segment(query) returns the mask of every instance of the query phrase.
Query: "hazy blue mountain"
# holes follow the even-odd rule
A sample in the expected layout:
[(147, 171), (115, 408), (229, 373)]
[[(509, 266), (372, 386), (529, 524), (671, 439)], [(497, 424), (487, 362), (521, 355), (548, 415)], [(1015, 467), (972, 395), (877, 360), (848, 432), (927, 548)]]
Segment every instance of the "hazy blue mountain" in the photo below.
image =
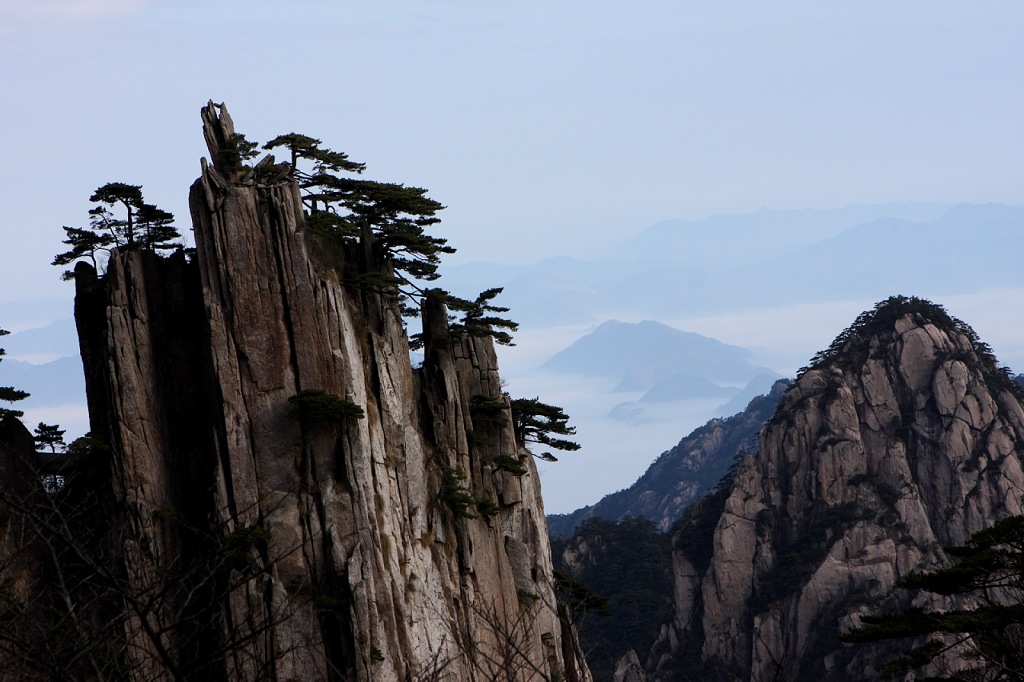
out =
[(619, 378), (617, 389), (623, 391), (648, 389), (666, 377), (688, 376), (713, 382), (745, 382), (761, 371), (748, 362), (749, 351), (691, 332), (685, 332), (657, 322), (625, 323), (611, 319), (554, 356), (541, 367), (553, 371)]
[(444, 287), (454, 293), (472, 299), (482, 290), (500, 285), (505, 289), (494, 302), (498, 305), (510, 308), (509, 316), (522, 325), (539, 327), (592, 322), (597, 320), (590, 311), (602, 309), (601, 299), (609, 279), (635, 276), (648, 268), (647, 263), (598, 263), (566, 257), (556, 257), (525, 265), (508, 265), (488, 263), (476, 263), (442, 267)]
[[(596, 299), (598, 292), (594, 286), (582, 281), (546, 273), (530, 273), (509, 282), (496, 300), (496, 304), (509, 309), (508, 316), (523, 326), (544, 327), (568, 324), (585, 324), (597, 321), (590, 311), (598, 306)], [(465, 294), (472, 299), (479, 292)], [(541, 306), (537, 301), (544, 301)]]
[(85, 402), (84, 376), (81, 359), (77, 356), (63, 358), (43, 364), (34, 364), (6, 358), (0, 364), (0, 385), (13, 387), (29, 392), (31, 397), (16, 404), (14, 409), (24, 409), (29, 406), (33, 407), (59, 405)]
[(8, 358), (50, 356), (54, 359), (62, 357), (78, 356), (79, 348), (75, 323), (71, 318), (56, 320), (44, 326), (13, 333), (0, 339), (0, 346), (6, 349)]
[(709, 380), (685, 374), (678, 374), (665, 379), (661, 380), (652, 385), (640, 399), (640, 403), (652, 403), (703, 398), (730, 397), (736, 393), (736, 389), (721, 386)]
[(783, 376), (773, 372), (766, 372), (755, 377), (740, 391), (732, 396), (730, 400), (715, 410), (716, 417), (730, 417), (744, 410), (752, 400), (758, 396), (769, 393), (773, 385)]
[[(994, 204), (980, 205), (963, 204), (952, 208), (930, 223), (917, 223), (891, 218), (883, 218), (857, 226), (834, 237), (803, 248), (787, 257), (787, 261), (802, 264), (793, 274), (790, 284), (818, 298), (837, 290), (876, 297), (897, 292), (912, 294), (923, 288), (935, 293), (961, 293), (987, 287), (1024, 286), (1024, 269), (1020, 268), (1020, 255), (1024, 242), (1024, 208)], [(767, 266), (781, 266), (781, 260)]]
[(577, 526), (589, 518), (598, 517), (614, 521), (629, 515), (650, 519), (660, 531), (668, 530), (687, 506), (716, 485), (740, 451), (752, 452), (756, 450), (757, 435), (765, 421), (770, 418), (789, 384), (786, 379), (774, 383), (766, 393), (751, 400), (743, 411), (726, 419), (714, 418), (680, 440), (676, 446), (662, 453), (640, 478), (627, 488), (605, 496), (597, 502), (567, 514), (552, 514), (547, 516), (549, 533), (565, 537), (572, 535)]
[[(31, 300), (11, 300), (0, 303), (0, 328), (6, 329), (13, 332), (18, 330), (39, 327), (48, 324), (54, 320), (69, 317), (73, 310), (73, 303), (69, 295), (67, 299), (52, 298)], [(4, 337), (0, 346), (6, 347), (10, 337)]]
[[(744, 215), (716, 216), (701, 220), (660, 222), (614, 247), (605, 258), (587, 261), (559, 257), (520, 267), (473, 264), (445, 270), (449, 282), (475, 292), (494, 285), (505, 285), (504, 301), (512, 303), (512, 317), (530, 326), (610, 318), (622, 312), (659, 318), (729, 312), (734, 310), (856, 298), (879, 299), (898, 293), (934, 296), (975, 292), (998, 287), (1024, 286), (1024, 271), (1015, 260), (1024, 249), (1024, 207), (964, 204), (951, 207), (937, 204), (899, 203), (874, 206), (852, 206), (830, 210), (786, 211), (763, 210)], [(542, 312), (550, 304), (553, 313)]]
[(734, 215), (719, 215), (699, 220), (672, 220), (656, 223), (618, 246), (609, 256), (610, 260), (646, 259), (664, 263), (712, 265), (748, 265), (783, 255), (811, 243), (839, 234), (860, 224), (884, 217), (892, 217), (915, 222), (926, 222), (936, 219), (949, 208), (943, 204), (902, 202), (882, 205), (854, 205), (833, 209), (785, 210), (762, 209), (753, 213)]
[[(749, 265), (687, 266), (652, 268), (640, 274), (608, 283), (601, 300), (611, 309), (620, 309), (629, 300), (639, 301), (647, 315), (652, 308), (664, 315), (774, 306), (855, 298), (880, 299), (896, 293), (931, 296), (968, 293), (999, 287), (1024, 287), (1024, 269), (1019, 267), (1019, 255), (1024, 249), (1024, 207), (961, 204), (948, 210), (931, 222), (916, 222), (890, 217), (878, 218), (790, 252)], [(759, 284), (753, 289), (748, 285), (752, 280)]]

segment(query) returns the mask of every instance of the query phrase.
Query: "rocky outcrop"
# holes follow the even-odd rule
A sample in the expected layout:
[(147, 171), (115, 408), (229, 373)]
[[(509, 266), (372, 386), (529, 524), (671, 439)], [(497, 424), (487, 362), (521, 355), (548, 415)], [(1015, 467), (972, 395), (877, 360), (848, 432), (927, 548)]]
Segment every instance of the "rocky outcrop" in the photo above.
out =
[(786, 379), (774, 383), (771, 391), (750, 401), (745, 410), (731, 417), (712, 419), (681, 440), (675, 447), (662, 453), (640, 478), (630, 487), (608, 495), (596, 503), (567, 514), (549, 515), (547, 519), (551, 535), (570, 536), (587, 519), (597, 517), (616, 521), (629, 515), (646, 518), (654, 522), (660, 531), (667, 532), (690, 504), (715, 487), (739, 452), (753, 453), (757, 446), (757, 436), (765, 422), (770, 418), (789, 384)]
[[(110, 445), (110, 455), (92, 460), (83, 479), (111, 494), (107, 509), (123, 532), (117, 537), (127, 589), (134, 595), (161, 594), (161, 601), (130, 609), (121, 626), (135, 679), (417, 680), (590, 679), (568, 625), (558, 618), (539, 482), (532, 458), (515, 440), (490, 338), (452, 337), (443, 305), (433, 302), (424, 309), (425, 360), (421, 369), (411, 367), (406, 333), (395, 300), (362, 284), (365, 273), (388, 273), (388, 261), (372, 243), (344, 244), (307, 232), (298, 185), (286, 173), (222, 166), (235, 132), (225, 109), (210, 105), (203, 110), (204, 130), (212, 159), (190, 192), (197, 256), (192, 262), (180, 254), (166, 260), (142, 251), (114, 252), (103, 278), (81, 264), (76, 272), (77, 308), (93, 434)], [(474, 400), (478, 395), (504, 403), (503, 417), (486, 443), (474, 437)], [(303, 392), (347, 406), (335, 419), (308, 419), (291, 399)], [(494, 463), (497, 458), (517, 458), (527, 472), (519, 476)]]
[(747, 457), (729, 482), (689, 511), (675, 539), (675, 615), (652, 650), (648, 665), (652, 679), (847, 680), (878, 679), (873, 666), (883, 654), (876, 646), (843, 645), (838, 639), (866, 614), (897, 609), (914, 596), (893, 587), (908, 572), (944, 564), (943, 546), (963, 543), (970, 535), (1009, 515), (1021, 514), (1024, 489), (1024, 415), (1020, 392), (966, 325), (950, 318), (940, 307), (918, 299), (893, 298), (864, 315), (799, 377), (762, 433), (757, 457)]
[(646, 682), (646, 676), (643, 668), (635, 651), (631, 650), (618, 661), (614, 675), (614, 682)]

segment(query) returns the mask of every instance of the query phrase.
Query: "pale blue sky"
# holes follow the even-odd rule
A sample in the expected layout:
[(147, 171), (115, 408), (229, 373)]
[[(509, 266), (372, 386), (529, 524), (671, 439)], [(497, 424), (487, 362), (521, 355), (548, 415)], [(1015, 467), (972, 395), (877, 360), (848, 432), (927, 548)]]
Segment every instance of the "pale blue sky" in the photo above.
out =
[[(204, 150), (197, 111), (207, 100), (226, 101), (240, 131), (259, 141), (287, 131), (306, 132), (368, 164), (367, 177), (422, 186), (448, 207), (436, 231), (460, 250), (449, 262), (528, 262), (613, 244), (658, 221), (768, 208), (797, 209), (899, 201), (1024, 203), (1024, 3), (992, 1), (668, 2), (431, 0), (427, 2), (292, 0), (0, 0), (0, 128), (4, 133), (0, 180), (6, 199), (0, 218), (0, 304), (57, 296), (70, 300), (73, 290), (48, 263), (62, 247), (61, 225), (84, 225), (91, 191), (110, 180), (143, 185), (147, 199), (176, 214), (187, 231), (187, 193)], [(566, 511), (630, 482), (658, 452), (697, 424), (681, 425), (624, 464), (621, 451), (594, 442), (615, 439), (598, 430), (578, 459), (567, 457), (544, 481), (550, 511)], [(815, 334), (807, 358), (871, 301), (841, 307), (841, 322), (768, 310), (759, 318), (687, 320), (685, 327), (745, 345), (760, 343), (793, 351), (793, 333)], [(1020, 309), (1005, 292), (990, 299), (966, 298), (953, 310), (999, 348), (1019, 345)], [(536, 332), (503, 356), (508, 378), (528, 374), (531, 362), (572, 340)], [(586, 403), (572, 404), (572, 386), (553, 386), (552, 395), (526, 380), (519, 392), (561, 402), (571, 414), (586, 415)], [(65, 423), (84, 422), (66, 411), (32, 417)]]
[(369, 164), (368, 176), (423, 186), (449, 207), (438, 230), (461, 251), (452, 260), (522, 261), (614, 241), (659, 220), (756, 209), (822, 207), (901, 200), (1024, 203), (1024, 3), (1016, 2), (564, 2), (413, 2), (54, 0), (0, 1), (0, 125), (6, 134), (0, 176), (8, 200), (0, 225), (4, 239), (0, 300), (70, 292), (47, 263), (60, 247), (61, 224), (84, 224), (90, 191), (109, 180), (143, 183), (148, 199), (173, 212), (188, 226), (186, 195), (203, 152), (197, 109), (209, 98), (226, 101), (241, 131), (258, 140), (291, 130), (311, 134)]

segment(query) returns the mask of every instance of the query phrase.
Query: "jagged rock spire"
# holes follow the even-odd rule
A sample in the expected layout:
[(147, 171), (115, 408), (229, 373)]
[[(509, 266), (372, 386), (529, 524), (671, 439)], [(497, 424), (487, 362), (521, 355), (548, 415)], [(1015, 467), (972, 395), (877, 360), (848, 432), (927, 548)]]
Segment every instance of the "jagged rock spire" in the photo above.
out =
[(224, 103), (216, 104), (210, 99), (206, 105), (201, 110), (204, 138), (210, 154), (210, 158), (216, 160), (222, 150), (226, 149), (228, 141), (236, 134), (233, 122)]

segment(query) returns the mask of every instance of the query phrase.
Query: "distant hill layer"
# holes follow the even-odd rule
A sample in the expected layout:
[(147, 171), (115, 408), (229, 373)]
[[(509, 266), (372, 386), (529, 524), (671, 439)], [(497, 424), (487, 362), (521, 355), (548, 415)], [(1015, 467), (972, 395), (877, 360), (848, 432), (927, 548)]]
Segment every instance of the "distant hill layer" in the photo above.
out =
[(628, 488), (606, 496), (596, 503), (567, 514), (547, 516), (550, 534), (565, 537), (571, 535), (581, 523), (590, 518), (597, 517), (614, 521), (628, 516), (641, 517), (651, 520), (660, 531), (668, 531), (687, 506), (713, 488), (725, 474), (738, 453), (749, 454), (755, 450), (757, 436), (762, 426), (771, 416), (788, 385), (788, 381), (777, 381), (768, 394), (754, 398), (743, 412), (726, 419), (713, 419), (681, 440), (678, 445), (662, 454), (638, 480)]
[(671, 220), (652, 226), (616, 247), (606, 257), (589, 261), (559, 257), (520, 267), (478, 264), (446, 268), (446, 279), (454, 289), (470, 292), (498, 284), (505, 287), (501, 301), (524, 326), (543, 326), (606, 319), (626, 312), (661, 318), (735, 311), (756, 307), (859, 298), (879, 300), (899, 290), (934, 297), (983, 291), (999, 287), (1024, 287), (1024, 270), (1018, 266), (1019, 254), (1024, 251), (1024, 207), (995, 204), (961, 204), (956, 206), (905, 203), (814, 211), (759, 211), (744, 215), (718, 216), (696, 221)]
[[(625, 323), (611, 319), (554, 356), (542, 366), (546, 370), (618, 378), (619, 383), (615, 390), (646, 390), (668, 379), (681, 376), (709, 382), (746, 382), (763, 370), (749, 364), (747, 350), (695, 333), (682, 331), (658, 322)], [(667, 386), (664, 391), (671, 393), (673, 389)]]
[(16, 408), (20, 410), (30, 407), (64, 405), (74, 403), (85, 403), (85, 383), (81, 359), (77, 357), (64, 357), (57, 360), (41, 364), (33, 364), (5, 358), (0, 365), (0, 385), (12, 386), (30, 393), (29, 398), (17, 404)]

